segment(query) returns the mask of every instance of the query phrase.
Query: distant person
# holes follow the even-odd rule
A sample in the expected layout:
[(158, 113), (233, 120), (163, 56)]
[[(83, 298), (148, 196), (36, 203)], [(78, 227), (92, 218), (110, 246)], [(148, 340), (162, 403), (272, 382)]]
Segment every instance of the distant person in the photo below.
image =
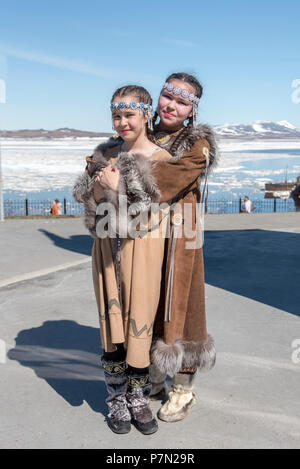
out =
[(56, 203), (58, 208), (58, 215), (62, 215), (62, 204), (58, 201), (60, 200), (56, 199)]
[(300, 177), (298, 177), (297, 180), (297, 184), (296, 186), (291, 193), (291, 197), (293, 198), (295, 206), (297, 212), (300, 212)]
[(244, 198), (244, 202), (241, 209), (242, 213), (251, 213), (254, 209), (253, 203), (250, 200), (248, 196), (245, 196)]
[(56, 215), (61, 215), (61, 204), (58, 199), (55, 199), (53, 202), (51, 210), (51, 215), (55, 216)]

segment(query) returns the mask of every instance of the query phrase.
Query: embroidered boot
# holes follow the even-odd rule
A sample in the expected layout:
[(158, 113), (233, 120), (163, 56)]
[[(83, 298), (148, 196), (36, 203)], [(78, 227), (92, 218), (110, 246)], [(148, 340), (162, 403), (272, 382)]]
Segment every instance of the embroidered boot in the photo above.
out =
[(151, 400), (163, 400), (168, 396), (169, 392), (169, 387), (166, 381), (166, 373), (161, 373), (157, 368), (155, 365), (151, 364), (149, 368), (149, 372), (150, 380), (152, 387), (150, 397)]
[(168, 422), (173, 422), (181, 420), (185, 418), (189, 413), (195, 402), (195, 395), (193, 392), (195, 377), (195, 373), (179, 373), (174, 376), (173, 381), (173, 391), (170, 392), (168, 401), (162, 406), (158, 413), (158, 417), (162, 420)]
[(134, 374), (129, 371), (128, 378), (128, 389), (126, 394), (128, 405), (132, 418), (132, 422), (140, 432), (146, 435), (154, 433), (158, 430), (158, 424), (150, 408), (150, 401), (151, 385), (148, 372), (147, 374)]
[(109, 411), (107, 418), (108, 425), (113, 432), (120, 434), (128, 433), (131, 429), (131, 416), (127, 406), (126, 394), (127, 388), (127, 384), (126, 361), (106, 361), (103, 356), (101, 360), (103, 366), (106, 386), (107, 387), (108, 397), (106, 401)]

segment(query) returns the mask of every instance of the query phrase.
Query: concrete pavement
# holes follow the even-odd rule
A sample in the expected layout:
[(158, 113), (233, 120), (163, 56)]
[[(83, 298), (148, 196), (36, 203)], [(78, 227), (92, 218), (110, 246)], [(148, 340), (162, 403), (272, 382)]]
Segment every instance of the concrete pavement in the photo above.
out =
[[(93, 292), (90, 261), (91, 241), (80, 219), (10, 220), (0, 224), (0, 319), (0, 371), (1, 403), (0, 448), (7, 448), (197, 448), (300, 448), (300, 404), (299, 395), (300, 373), (300, 300), (299, 285), (300, 247), (300, 215), (296, 213), (285, 214), (210, 215), (206, 217), (205, 250), (208, 329), (215, 338), (218, 352), (216, 367), (210, 373), (198, 375), (196, 385), (197, 405), (186, 420), (172, 424), (159, 421), (159, 431), (151, 436), (140, 435), (134, 427), (128, 435), (115, 435), (108, 429), (104, 419), (106, 412), (103, 375), (99, 365), (99, 334), (97, 313)], [(159, 410), (157, 401), (152, 409)]]

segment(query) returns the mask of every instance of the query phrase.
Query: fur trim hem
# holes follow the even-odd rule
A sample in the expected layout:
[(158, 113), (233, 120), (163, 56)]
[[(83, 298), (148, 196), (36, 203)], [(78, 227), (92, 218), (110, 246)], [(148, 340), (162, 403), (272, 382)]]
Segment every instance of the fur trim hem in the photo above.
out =
[(172, 376), (178, 372), (182, 367), (183, 356), (184, 352), (183, 347), (179, 340), (174, 343), (175, 344), (167, 345), (162, 339), (158, 339), (152, 346), (151, 355), (151, 362), (161, 373), (165, 373)]
[(216, 353), (214, 340), (209, 334), (205, 341), (195, 342), (191, 342), (180, 340), (176, 340), (174, 344), (168, 345), (161, 339), (157, 339), (152, 346), (151, 355), (152, 363), (157, 367), (160, 372), (173, 376), (183, 368), (197, 368), (198, 371), (202, 372), (210, 370), (214, 367), (216, 360)]

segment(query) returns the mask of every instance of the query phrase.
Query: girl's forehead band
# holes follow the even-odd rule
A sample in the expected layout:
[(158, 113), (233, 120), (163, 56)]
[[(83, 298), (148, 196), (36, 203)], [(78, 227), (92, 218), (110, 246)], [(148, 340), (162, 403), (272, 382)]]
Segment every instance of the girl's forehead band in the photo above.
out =
[(163, 90), (166, 90), (165, 89), (176, 96), (181, 96), (185, 99), (187, 99), (192, 103), (196, 105), (199, 103), (200, 99), (192, 93), (189, 93), (188, 91), (177, 86), (175, 87), (173, 84), (166, 82), (163, 87)]
[(121, 110), (130, 108), (134, 110), (136, 109), (140, 109), (143, 111), (152, 111), (152, 106), (149, 104), (139, 103), (132, 101), (134, 102), (124, 102), (120, 101), (122, 102), (112, 103), (111, 102), (110, 109), (113, 110), (119, 109)]

